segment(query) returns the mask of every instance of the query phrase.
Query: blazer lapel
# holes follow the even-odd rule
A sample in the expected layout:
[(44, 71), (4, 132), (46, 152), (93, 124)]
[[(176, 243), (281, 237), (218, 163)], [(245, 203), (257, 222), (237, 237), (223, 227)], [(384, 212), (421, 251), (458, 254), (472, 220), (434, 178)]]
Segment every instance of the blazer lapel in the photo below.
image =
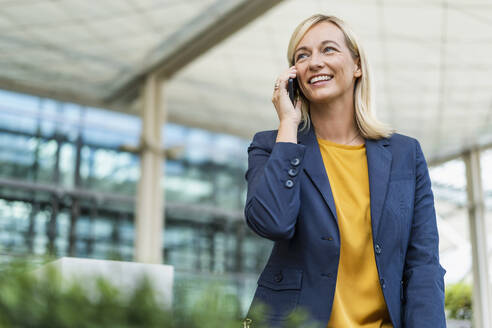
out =
[[(373, 232), (373, 239), (377, 234), (387, 190), (392, 159), (392, 153), (385, 148), (389, 145), (388, 139), (373, 140), (365, 139), (366, 153), (368, 170), (370, 193), (371, 221)], [(298, 143), (305, 145), (306, 149), (304, 157), (304, 169), (313, 183), (319, 191), (329, 208), (334, 219), (338, 223), (335, 204), (330, 184), (322, 158), (319, 147), (312, 125), (309, 131), (298, 132)]]
[(386, 148), (389, 144), (388, 139), (373, 140), (365, 139), (366, 152), (369, 177), (371, 214), (371, 218), (373, 233), (373, 238), (376, 238), (385, 200), (388, 187), (392, 158), (392, 153)]
[(298, 143), (302, 144), (306, 146), (304, 157), (304, 169), (312, 181), (323, 197), (331, 212), (334, 219), (338, 222), (334, 200), (328, 177), (326, 171), (322, 158), (317, 140), (314, 131), (314, 127), (311, 126), (309, 130), (298, 133)]

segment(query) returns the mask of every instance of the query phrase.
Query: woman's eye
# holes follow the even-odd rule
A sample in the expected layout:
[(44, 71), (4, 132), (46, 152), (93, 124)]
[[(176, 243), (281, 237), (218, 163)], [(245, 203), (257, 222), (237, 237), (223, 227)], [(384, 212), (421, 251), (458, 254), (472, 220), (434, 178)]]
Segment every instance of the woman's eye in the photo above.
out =
[(301, 60), (299, 59), (305, 58), (303, 56), (307, 55), (305, 54), (299, 54), (296, 59), (297, 60)]
[(325, 54), (326, 52), (330, 52), (331, 49), (331, 51), (336, 50), (332, 47), (328, 47), (324, 48), (324, 50)]

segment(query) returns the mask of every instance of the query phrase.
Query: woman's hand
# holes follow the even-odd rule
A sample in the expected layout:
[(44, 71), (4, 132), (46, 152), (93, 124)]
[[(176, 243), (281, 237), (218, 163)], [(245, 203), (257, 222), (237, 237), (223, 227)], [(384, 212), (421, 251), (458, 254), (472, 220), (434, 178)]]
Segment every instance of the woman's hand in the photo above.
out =
[(272, 102), (274, 105), (281, 125), (287, 124), (291, 125), (298, 126), (301, 120), (301, 101), (297, 98), (295, 108), (291, 101), (287, 90), (288, 80), (290, 78), (296, 78), (296, 69), (294, 65), (279, 75), (277, 79), (278, 88), (275, 88), (273, 94), (272, 98)]
[(302, 103), (298, 97), (295, 101), (295, 107), (291, 101), (287, 90), (288, 80), (290, 78), (296, 78), (296, 70), (295, 66), (292, 66), (278, 77), (272, 98), (272, 102), (274, 105), (280, 122), (276, 142), (290, 142), (297, 143), (297, 130), (302, 117), (301, 112), (301, 105)]

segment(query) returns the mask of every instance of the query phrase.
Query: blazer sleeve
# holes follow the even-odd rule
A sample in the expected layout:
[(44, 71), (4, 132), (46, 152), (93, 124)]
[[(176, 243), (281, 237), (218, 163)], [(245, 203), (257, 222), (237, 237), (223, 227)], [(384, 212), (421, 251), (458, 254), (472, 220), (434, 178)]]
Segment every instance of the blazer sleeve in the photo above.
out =
[(404, 304), (403, 327), (408, 328), (437, 328), (446, 327), (444, 304), (444, 278), (445, 271), (439, 263), (439, 242), (433, 194), (427, 165), (419, 142), (415, 139), (416, 147), (416, 178), (413, 221), (406, 256), (403, 276)]
[(248, 169), (245, 176), (247, 181), (247, 197), (244, 212), (247, 224), (254, 232), (260, 236), (274, 241), (284, 239), (289, 239), (293, 237), (300, 207), (300, 184), (299, 177), (303, 167), (303, 160), (306, 146), (289, 142), (274, 142), (276, 134), (267, 131), (256, 133), (248, 149)]

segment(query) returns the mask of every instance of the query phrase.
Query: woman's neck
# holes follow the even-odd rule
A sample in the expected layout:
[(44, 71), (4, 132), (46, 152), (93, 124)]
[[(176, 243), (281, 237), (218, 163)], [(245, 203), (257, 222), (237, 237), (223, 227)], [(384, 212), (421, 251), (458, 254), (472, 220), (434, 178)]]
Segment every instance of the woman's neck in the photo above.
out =
[(363, 136), (357, 135), (358, 129), (356, 125), (354, 113), (355, 113), (353, 100), (352, 96), (348, 99), (340, 98), (329, 103), (310, 103), (310, 114), (312, 123), (315, 127), (316, 135), (322, 139), (342, 144), (351, 144), (356, 145), (364, 143)]

